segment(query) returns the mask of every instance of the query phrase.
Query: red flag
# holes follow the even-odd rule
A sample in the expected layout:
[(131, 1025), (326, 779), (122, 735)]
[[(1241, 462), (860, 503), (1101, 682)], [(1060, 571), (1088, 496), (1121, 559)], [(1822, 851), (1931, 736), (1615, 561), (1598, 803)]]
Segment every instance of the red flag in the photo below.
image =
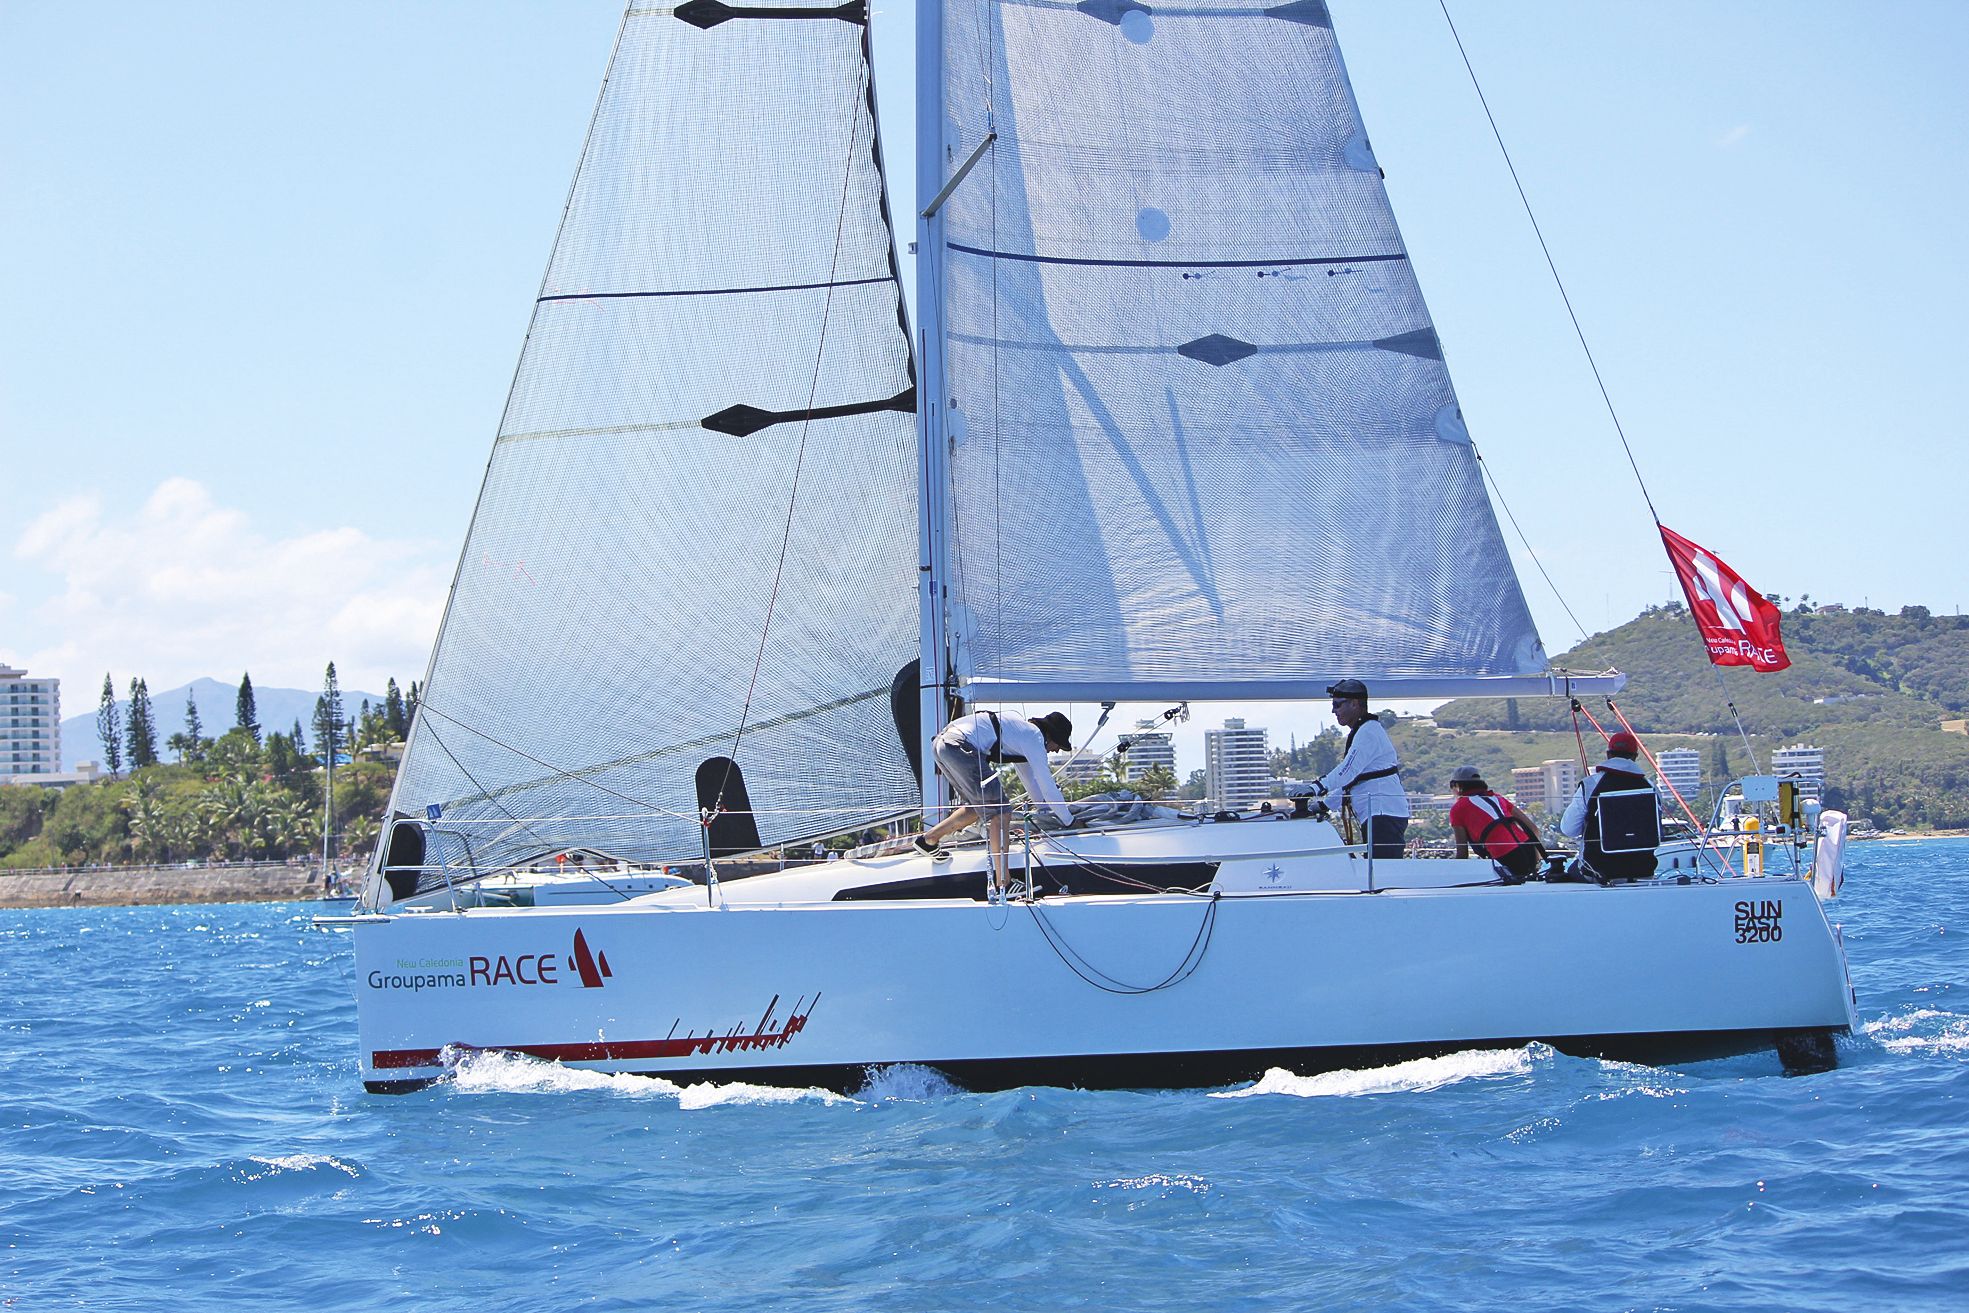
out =
[(1661, 536), (1713, 665), (1748, 665), (1761, 672), (1781, 671), (1790, 665), (1781, 640), (1779, 608), (1743, 580), (1734, 570), (1706, 549), (1658, 524)]

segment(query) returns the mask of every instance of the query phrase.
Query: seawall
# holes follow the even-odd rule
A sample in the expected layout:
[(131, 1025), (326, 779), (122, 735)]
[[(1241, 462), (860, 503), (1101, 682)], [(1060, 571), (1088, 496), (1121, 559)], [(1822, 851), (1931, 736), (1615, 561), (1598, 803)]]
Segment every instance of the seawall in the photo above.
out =
[(0, 908), (217, 903), (310, 899), (322, 894), (322, 878), (319, 864), (259, 864), (215, 867), (121, 867), (90, 870), (0, 872)]

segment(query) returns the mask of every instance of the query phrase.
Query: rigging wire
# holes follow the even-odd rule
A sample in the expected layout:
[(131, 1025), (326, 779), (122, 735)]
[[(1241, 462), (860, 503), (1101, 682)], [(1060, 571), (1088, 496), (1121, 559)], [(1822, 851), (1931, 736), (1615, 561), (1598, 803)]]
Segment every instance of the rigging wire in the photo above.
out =
[(1488, 464), (1473, 441), (1471, 446), (1479, 467), (1525, 550), (1580, 635), (1582, 641), (1590, 636), (1578, 618), (1543, 564), (1508, 504)]
[[(1530, 203), (1526, 192), (1467, 52), (1448, 9), (1447, 0), (1438, 0), (1439, 5), (1480, 102), (1525, 211), (1540, 247), (1598, 388), (1651, 517), (1659, 530), (1662, 526), (1662, 522), (1602, 375), (1540, 226)], [(1754, 772), (1759, 769), (1756, 753), (1734, 703), (1730, 698), (1719, 667), (1712, 666), (1725, 700), (1745, 745)], [(1497, 486), (1492, 479), (1493, 491)], [(1545, 568), (1540, 564), (1542, 575)], [(1502, 505), (1501, 492), (1498, 499)], [(1568, 615), (1573, 614), (1567, 606)]]
[(1601, 373), (1515, 166), (1447, 6), (1447, 0), (1438, 0), (1441, 9), (1509, 172), (1567, 312), (1650, 514), (1659, 527), (1660, 519)]
[[(754, 665), (748, 684), (726, 767), (715, 795), (715, 806), (720, 811), (747, 725), (783, 582), (785, 566), (794, 525), (799, 490), (821, 368), (824, 361), (836, 281), (862, 115), (858, 112), (854, 117), (850, 140), (845, 156), (833, 245), (819, 336), (815, 346), (806, 408), (793, 467), (781, 542)], [(857, 82), (855, 97), (865, 101), (867, 91), (865, 82)], [(865, 56), (860, 65), (863, 79), (873, 76)]]

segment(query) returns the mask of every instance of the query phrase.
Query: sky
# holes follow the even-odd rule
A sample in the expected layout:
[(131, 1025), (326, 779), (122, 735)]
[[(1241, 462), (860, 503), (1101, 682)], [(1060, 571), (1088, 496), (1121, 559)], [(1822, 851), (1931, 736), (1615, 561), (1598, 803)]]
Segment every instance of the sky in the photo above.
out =
[[(112, 7), (0, 0), (0, 662), (63, 677), (67, 712), (86, 709), (104, 672), (167, 689), (199, 676), (310, 688), (331, 658), (350, 688), (420, 678), (621, 9), (616, 0), (413, 0), (308, 6), (202, 0)], [(1714, 549), (1760, 588), (1788, 596), (1954, 612), (1965, 602), (1960, 322), (1969, 280), (1961, 217), (1967, 212), (1969, 6), (1953, 0), (1670, 0), (1648, 3), (1450, 3), (1663, 522)], [(1472, 433), (1558, 596), (1505, 527), (1548, 651), (1556, 652), (1674, 592), (1652, 523), (1436, 0), (1331, 0), (1352, 78)], [(896, 212), (913, 214), (913, 10), (876, 0), (877, 81)], [(1302, 737), (1324, 723), (1324, 708), (1199, 706), (1177, 749), (1199, 765), (1200, 730), (1232, 714)]]

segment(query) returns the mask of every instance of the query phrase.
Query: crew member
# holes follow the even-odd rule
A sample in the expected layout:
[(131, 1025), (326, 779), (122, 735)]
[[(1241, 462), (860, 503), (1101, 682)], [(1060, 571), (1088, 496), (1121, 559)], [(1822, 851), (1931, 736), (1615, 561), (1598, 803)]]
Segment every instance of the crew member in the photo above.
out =
[(1448, 814), (1456, 842), (1456, 857), (1467, 857), (1472, 847), (1507, 871), (1511, 882), (1522, 882), (1537, 870), (1544, 854), (1536, 827), (1510, 800), (1491, 792), (1478, 769), (1468, 765), (1456, 767), (1450, 778), (1450, 788), (1457, 796)]
[(1011, 713), (981, 711), (953, 719), (932, 741), (936, 767), (963, 805), (914, 840), (915, 848), (937, 862), (947, 861), (951, 854), (941, 846), (941, 839), (984, 816), (991, 861), (993, 894), (1001, 899), (1008, 889), (1007, 858), (1009, 827), (1005, 793), (997, 772), (999, 763), (1012, 763), (1032, 800), (1049, 806), (1063, 824), (1072, 824), (1072, 815), (1047, 766), (1047, 751), (1069, 751), (1072, 724), (1064, 714), (1055, 711), (1031, 721)]
[[(1560, 821), (1560, 832), (1580, 843), (1580, 856), (1574, 867), (1575, 872), (1602, 880), (1630, 880), (1651, 877), (1656, 869), (1655, 847), (1659, 842), (1659, 803), (1651, 784), (1636, 760), (1641, 748), (1634, 734), (1623, 731), (1613, 734), (1607, 742), (1607, 759), (1579, 784)], [(1608, 812), (1609, 803), (1614, 803), (1614, 815)]]
[(1411, 813), (1406, 793), (1399, 776), (1399, 763), (1394, 746), (1381, 722), (1367, 712), (1368, 689), (1360, 680), (1348, 678), (1329, 686), (1333, 716), (1348, 732), (1345, 756), (1315, 787), (1320, 797), (1336, 794), (1363, 820), (1372, 858), (1400, 858)]

